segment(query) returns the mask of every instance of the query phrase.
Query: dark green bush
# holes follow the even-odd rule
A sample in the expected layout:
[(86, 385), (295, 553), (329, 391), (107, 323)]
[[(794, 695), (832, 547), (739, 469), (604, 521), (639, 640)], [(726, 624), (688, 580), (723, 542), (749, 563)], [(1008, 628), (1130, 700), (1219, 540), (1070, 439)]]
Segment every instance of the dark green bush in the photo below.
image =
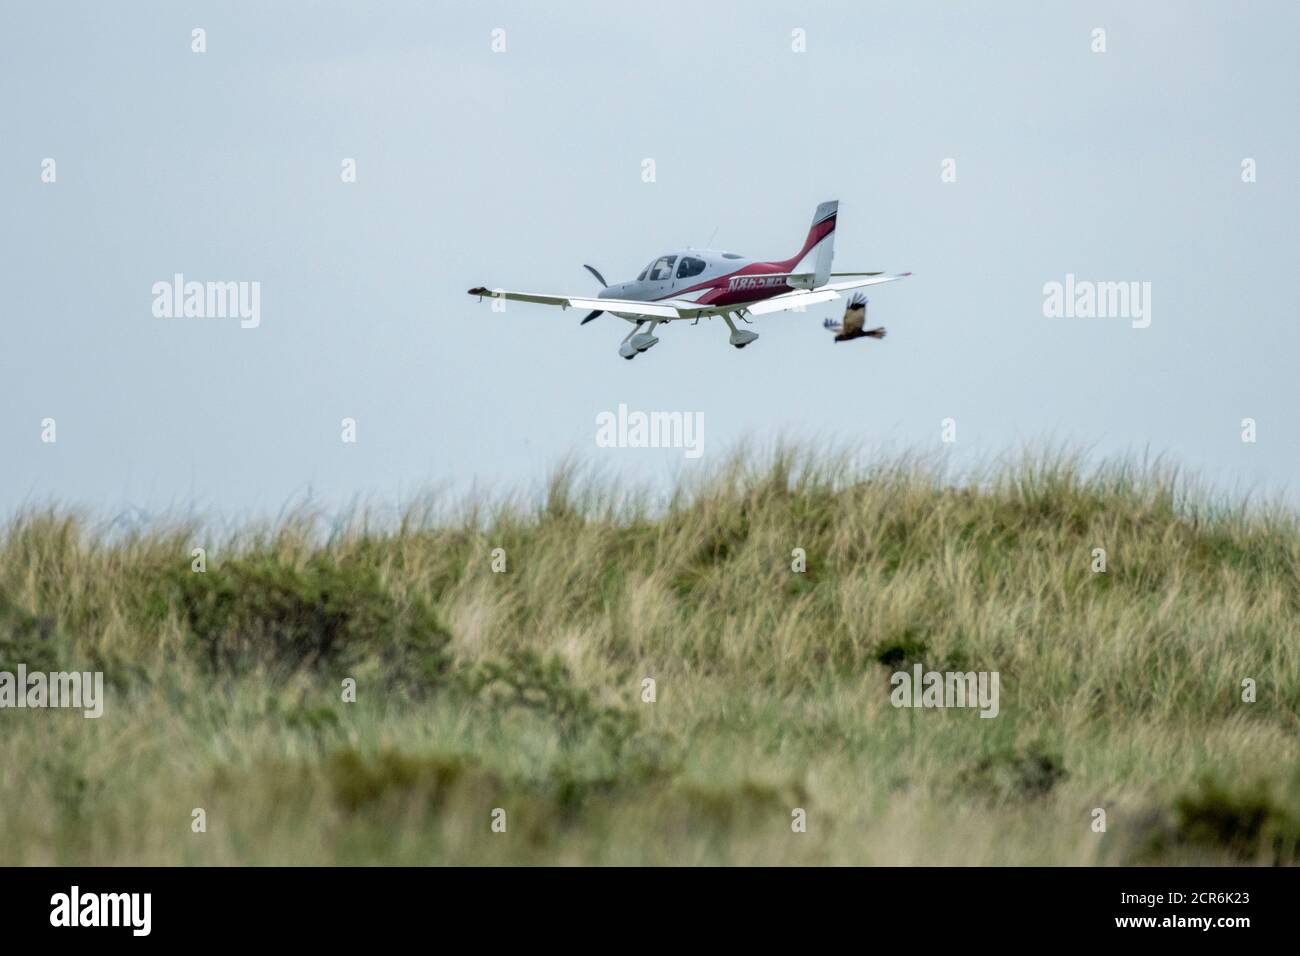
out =
[(53, 619), (33, 615), (12, 603), (4, 594), (0, 592), (0, 671), (15, 673), (19, 664), (25, 665), (29, 672), (60, 670), (60, 647)]
[(1262, 782), (1230, 786), (1208, 777), (1201, 780), (1197, 789), (1182, 796), (1175, 802), (1175, 836), (1179, 843), (1220, 847), (1246, 860), (1256, 860), (1262, 857), (1272, 864), (1293, 860), (1300, 842), (1300, 822), (1292, 808), (1276, 798), (1274, 787)]
[(431, 808), (440, 805), (446, 798), (448, 792), (471, 767), (461, 758), (438, 755), (414, 755), (389, 749), (370, 756), (350, 749), (335, 753), (328, 761), (326, 771), (334, 797), (341, 807), (350, 812), (356, 812), (366, 807), (388, 799), (418, 799), (426, 802)]
[(379, 662), (390, 684), (427, 689), (442, 683), (449, 669), (448, 634), (425, 601), (403, 606), (384, 588), (377, 569), (357, 562), (345, 563), (326, 553), (316, 555), (300, 567), (261, 552), (231, 559), (201, 574), (182, 569), (168, 578), (170, 595), (206, 663), (215, 671), (239, 673), (256, 664), (287, 671), (310, 670), (339, 672), (372, 659)]
[(960, 775), (959, 782), (962, 786), (995, 798), (1018, 800), (1039, 798), (1048, 794), (1067, 773), (1059, 756), (1037, 743), (1024, 748), (1003, 748), (980, 757)]
[(532, 650), (510, 652), (505, 658), (484, 661), (463, 675), (463, 685), (473, 696), (497, 709), (521, 708), (543, 715), (556, 726), (563, 740), (570, 742), (592, 732), (609, 747), (613, 756), (619, 756), (623, 746), (636, 729), (638, 722), (635, 713), (614, 707), (599, 705), (589, 691), (575, 686), (563, 661), (557, 657), (546, 658)]

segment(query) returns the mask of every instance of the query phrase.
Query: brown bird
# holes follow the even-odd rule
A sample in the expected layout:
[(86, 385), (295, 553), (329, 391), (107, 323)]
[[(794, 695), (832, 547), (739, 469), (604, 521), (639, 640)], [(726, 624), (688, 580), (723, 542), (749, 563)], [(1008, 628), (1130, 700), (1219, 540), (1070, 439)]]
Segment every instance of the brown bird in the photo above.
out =
[(825, 320), (824, 327), (835, 333), (834, 342), (840, 342), (865, 337), (880, 339), (885, 337), (886, 331), (884, 327), (863, 330), (868, 300), (861, 294), (852, 296), (846, 307), (841, 325), (830, 319)]

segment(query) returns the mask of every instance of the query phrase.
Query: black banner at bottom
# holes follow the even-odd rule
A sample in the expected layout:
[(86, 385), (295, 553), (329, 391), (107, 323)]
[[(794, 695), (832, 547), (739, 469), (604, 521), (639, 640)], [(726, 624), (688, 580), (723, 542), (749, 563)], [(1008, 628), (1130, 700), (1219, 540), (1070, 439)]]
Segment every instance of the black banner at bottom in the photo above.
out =
[(1291, 870), (1246, 868), (1014, 869), (489, 869), (121, 868), (99, 869), (30, 868), (0, 870), (0, 911), (6, 942), (76, 936), (81, 941), (210, 943), (284, 940), (302, 943), (374, 942), (376, 936), (476, 929), (493, 943), (516, 936), (538, 942), (540, 933), (585, 934), (589, 929), (663, 938), (662, 933), (724, 934), (732, 942), (749, 937), (767, 942), (776, 934), (817, 939), (848, 932), (855, 938), (893, 936), (990, 942), (1022, 935), (1059, 941), (1102, 937), (1187, 942), (1195, 937), (1229, 945), (1258, 933), (1276, 934), (1294, 928), (1297, 875)]

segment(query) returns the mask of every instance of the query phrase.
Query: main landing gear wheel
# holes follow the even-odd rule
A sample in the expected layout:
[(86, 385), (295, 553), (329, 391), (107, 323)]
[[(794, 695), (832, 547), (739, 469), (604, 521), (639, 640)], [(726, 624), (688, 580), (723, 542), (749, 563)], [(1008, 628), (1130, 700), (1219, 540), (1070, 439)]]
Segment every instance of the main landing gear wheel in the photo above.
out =
[(658, 323), (651, 323), (651, 331), (641, 332), (641, 328), (644, 323), (638, 323), (634, 330), (624, 339), (619, 348), (619, 355), (625, 359), (630, 360), (639, 354), (648, 350), (660, 341), (651, 333)]
[(722, 313), (722, 317), (730, 331), (729, 339), (729, 343), (739, 350), (754, 341), (759, 337), (757, 333), (747, 330), (741, 330), (737, 329), (729, 313)]

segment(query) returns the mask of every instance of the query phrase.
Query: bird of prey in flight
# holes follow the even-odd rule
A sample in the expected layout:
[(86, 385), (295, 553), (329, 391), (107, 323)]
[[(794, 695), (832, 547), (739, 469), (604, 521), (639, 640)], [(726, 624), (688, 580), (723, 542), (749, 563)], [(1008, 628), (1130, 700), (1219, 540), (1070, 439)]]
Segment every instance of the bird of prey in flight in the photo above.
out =
[(838, 324), (830, 319), (825, 320), (824, 327), (834, 333), (834, 342), (842, 342), (864, 337), (883, 339), (886, 333), (885, 327), (880, 327), (864, 330), (868, 300), (860, 293), (854, 295), (847, 304), (842, 322)]

